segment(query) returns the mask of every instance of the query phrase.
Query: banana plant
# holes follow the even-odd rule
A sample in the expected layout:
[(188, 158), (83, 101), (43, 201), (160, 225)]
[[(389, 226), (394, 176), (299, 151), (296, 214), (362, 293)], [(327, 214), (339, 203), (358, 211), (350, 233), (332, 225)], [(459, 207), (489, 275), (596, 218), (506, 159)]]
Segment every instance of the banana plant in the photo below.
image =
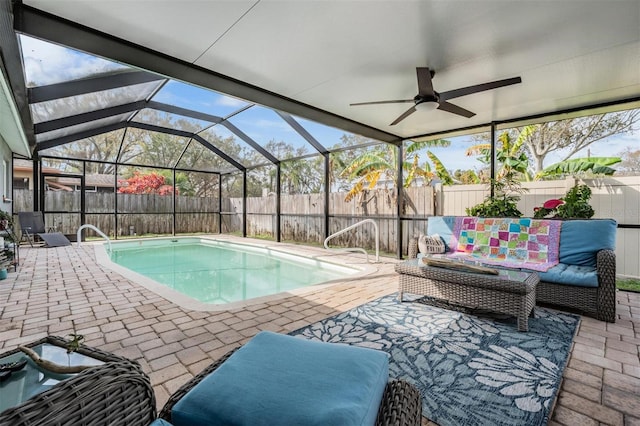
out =
[(545, 168), (536, 175), (536, 179), (540, 179), (552, 177), (556, 177), (562, 175), (574, 175), (589, 172), (595, 174), (610, 176), (614, 174), (616, 170), (609, 167), (622, 161), (621, 157), (590, 157), (586, 158), (576, 158), (562, 161), (551, 165)]
[[(397, 179), (397, 158), (395, 146), (386, 144), (374, 150), (363, 153), (346, 166), (340, 175), (341, 178), (357, 179), (345, 197), (345, 201), (349, 202), (365, 190), (370, 190), (375, 188), (381, 178), (392, 181), (394, 185)], [(410, 186), (413, 181), (419, 177), (423, 178), (427, 181), (432, 180), (436, 175), (445, 181), (441, 176), (448, 176), (445, 166), (431, 153), (426, 153), (433, 162), (436, 169), (434, 173), (427, 162), (423, 166), (419, 166), (419, 156), (418, 151), (423, 148), (436, 146), (443, 147), (450, 146), (450, 141), (441, 139), (431, 141), (412, 142), (404, 152), (403, 168), (406, 176), (403, 182), (404, 187)], [(410, 155), (414, 155), (412, 161), (406, 161)], [(449, 175), (450, 183), (454, 182)], [(436, 159), (437, 163), (432, 159)]]
[[(505, 131), (498, 136), (499, 143), (496, 147), (496, 158), (501, 167), (496, 174), (496, 180), (507, 178), (509, 174), (513, 177), (517, 173), (527, 181), (533, 180), (529, 168), (529, 160), (526, 154), (521, 148), (527, 138), (536, 131), (536, 125), (528, 125), (522, 129), (515, 140), (512, 140), (509, 132)], [(466, 152), (466, 156), (479, 156), (478, 160), (487, 165), (491, 164), (491, 145), (487, 143), (483, 143), (469, 147)]]
[(394, 161), (395, 155), (393, 146), (389, 146), (382, 149), (365, 153), (353, 160), (341, 173), (341, 177), (358, 178), (345, 197), (346, 202), (350, 201), (359, 194), (366, 189), (374, 189), (383, 173), (387, 178), (391, 179), (395, 182), (396, 170)]
[(435, 172), (437, 176), (442, 182), (445, 185), (453, 185), (454, 181), (444, 165), (437, 156), (430, 151), (427, 151), (427, 155), (434, 165), (436, 170)]
[[(478, 216), (518, 217), (523, 215), (517, 208), (517, 202), (521, 199), (519, 194), (528, 191), (520, 185), (522, 176), (527, 181), (531, 180), (528, 158), (521, 148), (525, 140), (536, 130), (536, 126), (530, 125), (523, 128), (516, 139), (512, 140), (510, 133), (506, 131), (499, 135), (495, 154), (497, 161), (501, 164), (501, 168), (496, 174), (496, 179), (490, 179), (489, 184), (493, 191), (482, 203), (466, 209), (467, 215)], [(481, 144), (471, 147), (467, 151), (467, 155), (480, 155), (479, 161), (490, 165), (492, 152), (490, 144)]]

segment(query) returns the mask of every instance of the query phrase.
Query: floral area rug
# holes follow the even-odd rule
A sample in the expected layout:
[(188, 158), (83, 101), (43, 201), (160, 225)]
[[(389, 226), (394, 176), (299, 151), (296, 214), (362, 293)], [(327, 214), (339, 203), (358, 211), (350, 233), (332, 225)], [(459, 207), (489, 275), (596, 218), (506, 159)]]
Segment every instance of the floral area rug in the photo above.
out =
[(547, 423), (569, 355), (571, 344), (579, 322), (578, 316), (536, 307), (536, 318), (529, 318), (529, 332), (518, 332), (515, 318), (501, 316), (493, 317), (485, 312), (478, 314), (467, 311), (455, 311), (428, 304), (429, 298), (418, 298), (412, 302), (398, 302), (395, 295), (389, 295), (290, 333), (310, 339), (361, 346), (386, 351), (390, 356), (390, 377), (404, 379), (415, 385), (422, 393), (423, 415), (442, 426), (451, 425), (543, 425)]

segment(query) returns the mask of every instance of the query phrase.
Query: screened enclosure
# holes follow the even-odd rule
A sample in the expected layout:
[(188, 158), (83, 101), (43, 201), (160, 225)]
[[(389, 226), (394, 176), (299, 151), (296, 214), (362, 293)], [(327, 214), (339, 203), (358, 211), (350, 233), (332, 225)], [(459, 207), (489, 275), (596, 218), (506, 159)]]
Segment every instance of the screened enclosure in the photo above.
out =
[[(597, 110), (576, 112), (568, 119), (544, 118), (491, 124), (471, 129), (390, 142), (374, 139), (213, 91), (30, 37), (21, 34), (22, 59), (36, 146), (32, 158), (13, 157), (13, 211), (43, 211), (47, 228), (71, 235), (85, 222), (96, 226), (112, 238), (166, 235), (224, 233), (282, 241), (320, 245), (331, 234), (365, 219), (375, 219), (380, 229), (380, 251), (402, 257), (409, 240), (424, 230), (429, 216), (447, 214), (465, 214), (467, 208), (494, 194), (496, 183), (508, 172), (525, 186), (534, 181), (560, 181), (555, 187), (533, 184), (520, 203), (528, 211), (555, 191), (562, 192), (569, 176), (592, 180), (614, 175), (631, 177), (626, 186), (635, 187), (640, 171), (635, 133), (640, 115), (637, 103), (621, 104), (603, 113)], [(370, 225), (331, 240), (333, 245), (373, 249), (376, 242)], [(591, 128), (590, 137), (581, 138), (578, 129), (565, 141), (559, 141), (560, 129)], [(640, 219), (622, 215), (618, 220), (623, 227), (636, 228)]]
[[(321, 243), (330, 231), (330, 194), (338, 194), (344, 183), (340, 175), (345, 162), (343, 154), (331, 150), (347, 147), (364, 150), (383, 143), (219, 93), (167, 78), (23, 35), (20, 40), (36, 143), (33, 159), (14, 158), (14, 207), (15, 211), (42, 210), (48, 227), (71, 235), (82, 223), (92, 223), (111, 237), (212, 233), (228, 233), (279, 240)], [(346, 214), (342, 207), (332, 214), (338, 219)]]

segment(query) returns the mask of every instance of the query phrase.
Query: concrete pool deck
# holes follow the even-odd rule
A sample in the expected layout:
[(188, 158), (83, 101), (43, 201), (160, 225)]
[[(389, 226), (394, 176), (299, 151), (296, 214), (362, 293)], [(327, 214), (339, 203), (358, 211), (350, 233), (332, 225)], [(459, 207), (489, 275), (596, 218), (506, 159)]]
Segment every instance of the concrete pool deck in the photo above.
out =
[[(382, 258), (369, 275), (315, 288), (306, 292), (247, 306), (213, 312), (192, 311), (175, 304), (97, 263), (93, 244), (84, 244), (79, 248), (72, 246), (46, 249), (21, 247), (21, 264), (17, 272), (10, 272), (8, 280), (0, 281), (0, 350), (5, 351), (48, 335), (64, 336), (75, 331), (86, 336), (85, 344), (138, 361), (149, 375), (160, 407), (177, 388), (227, 351), (246, 342), (261, 329), (286, 333), (379, 297), (397, 291), (397, 275), (393, 270), (396, 259)], [(640, 293), (617, 292), (617, 323), (609, 324), (583, 316), (550, 425), (640, 425)], [(363, 263), (364, 255), (333, 254), (315, 247), (281, 244), (277, 246), (301, 254), (331, 257), (334, 262)]]

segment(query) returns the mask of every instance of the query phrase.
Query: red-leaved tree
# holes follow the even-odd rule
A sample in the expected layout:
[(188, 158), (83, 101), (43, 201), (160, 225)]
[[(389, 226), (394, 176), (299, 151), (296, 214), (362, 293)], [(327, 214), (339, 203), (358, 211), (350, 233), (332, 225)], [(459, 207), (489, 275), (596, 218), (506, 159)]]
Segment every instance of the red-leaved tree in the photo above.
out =
[(169, 195), (173, 193), (173, 186), (165, 184), (165, 177), (157, 173), (153, 172), (146, 174), (141, 174), (137, 170), (132, 177), (118, 181), (119, 185), (118, 192), (126, 194), (148, 194)]

